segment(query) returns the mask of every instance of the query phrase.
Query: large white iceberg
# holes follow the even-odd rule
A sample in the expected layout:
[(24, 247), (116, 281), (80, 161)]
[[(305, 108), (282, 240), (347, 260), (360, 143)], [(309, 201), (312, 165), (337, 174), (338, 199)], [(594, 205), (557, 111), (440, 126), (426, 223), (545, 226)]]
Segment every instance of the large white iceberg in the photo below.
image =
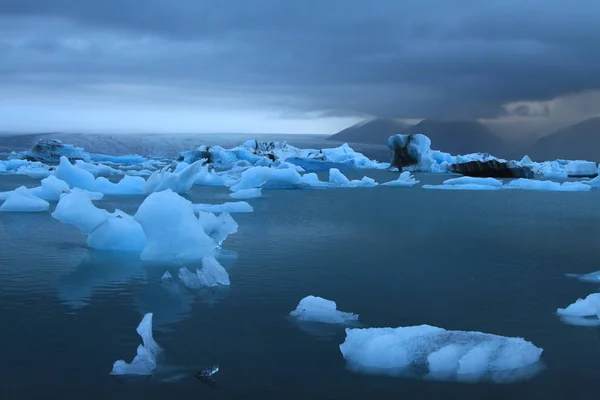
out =
[(518, 370), (530, 368), (538, 363), (543, 350), (522, 338), (506, 337), (478, 332), (450, 331), (427, 325), (406, 327), (390, 328), (345, 329), (347, 336), (340, 349), (350, 368), (359, 372), (397, 376), (425, 374), (425, 368), (428, 372), (423, 378), (467, 381), (490, 380), (496, 382), (503, 379), (516, 379), (528, 374), (519, 374)]
[(414, 176), (408, 171), (403, 171), (399, 176), (397, 180), (389, 181), (381, 184), (382, 186), (395, 187), (412, 187), (421, 181), (416, 180)]
[(92, 248), (101, 250), (142, 252), (146, 245), (146, 236), (142, 227), (133, 217), (119, 210), (117, 210), (113, 213), (108, 215), (104, 221), (98, 226), (92, 230), (87, 239), (87, 244)]
[(69, 185), (65, 182), (59, 179), (55, 175), (51, 175), (42, 180), (39, 187), (29, 189), (30, 193), (37, 197), (41, 198), (48, 201), (58, 201), (63, 194), (69, 192)]
[(311, 295), (304, 298), (300, 301), (295, 310), (290, 313), (290, 316), (300, 321), (313, 322), (332, 324), (344, 324), (357, 322), (359, 318), (359, 315), (347, 312), (338, 311), (336, 303), (333, 301)]
[(8, 195), (0, 207), (0, 211), (5, 212), (41, 212), (49, 210), (49, 203), (46, 201), (33, 195), (30, 190), (23, 186), (21, 186), (8, 194)]
[(521, 178), (509, 182), (504, 185), (504, 189), (518, 189), (531, 190), (554, 191), (587, 191), (591, 190), (591, 186), (581, 182), (564, 182), (562, 183), (545, 180), (536, 180)]
[(194, 213), (194, 208), (191, 202), (171, 190), (171, 188), (163, 191), (154, 193), (148, 196), (140, 206), (134, 217), (141, 225), (147, 237), (147, 243), (141, 255), (142, 260), (159, 260), (172, 261), (192, 259), (199, 259), (213, 254), (216, 247), (216, 242), (206, 234), (201, 223)]
[(108, 211), (95, 207), (89, 194), (83, 191), (73, 191), (70, 193), (62, 196), (51, 216), (63, 223), (74, 225), (84, 234), (88, 234), (105, 221), (110, 215)]
[(136, 330), (140, 337), (142, 338), (143, 344), (138, 346), (136, 355), (130, 364), (122, 360), (118, 360), (113, 364), (112, 375), (151, 375), (157, 367), (157, 356), (162, 352), (161, 348), (153, 338), (152, 329), (152, 313), (147, 313), (143, 318)]

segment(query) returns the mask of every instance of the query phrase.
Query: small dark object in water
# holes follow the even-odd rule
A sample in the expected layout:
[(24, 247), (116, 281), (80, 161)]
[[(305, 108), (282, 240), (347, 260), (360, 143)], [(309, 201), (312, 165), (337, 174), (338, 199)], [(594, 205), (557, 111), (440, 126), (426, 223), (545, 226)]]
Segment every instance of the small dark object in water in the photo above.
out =
[(196, 373), (195, 377), (202, 382), (206, 384), (212, 388), (216, 388), (217, 387), (217, 383), (211, 378), (210, 377), (220, 370), (218, 365), (212, 365), (208, 367), (203, 369), (197, 373)]

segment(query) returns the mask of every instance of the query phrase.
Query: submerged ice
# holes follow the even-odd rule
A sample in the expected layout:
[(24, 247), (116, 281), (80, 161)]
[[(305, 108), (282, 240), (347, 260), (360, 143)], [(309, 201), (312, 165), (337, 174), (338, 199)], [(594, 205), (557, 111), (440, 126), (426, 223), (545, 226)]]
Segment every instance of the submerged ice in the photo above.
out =
[(519, 379), (528, 375), (529, 368), (539, 362), (543, 350), (522, 338), (506, 337), (477, 332), (450, 331), (427, 325), (393, 328), (384, 328), (346, 329), (347, 336), (340, 349), (350, 368), (359, 372), (388, 375), (414, 375), (432, 379), (471, 381), (488, 380), (496, 382), (506, 379)]

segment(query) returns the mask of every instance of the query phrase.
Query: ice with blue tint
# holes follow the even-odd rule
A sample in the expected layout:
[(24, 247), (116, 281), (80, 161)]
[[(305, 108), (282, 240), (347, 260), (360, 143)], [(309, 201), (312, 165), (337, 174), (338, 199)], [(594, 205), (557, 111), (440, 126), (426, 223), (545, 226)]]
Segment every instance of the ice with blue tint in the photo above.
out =
[(420, 182), (408, 171), (404, 171), (406, 172), (402, 172), (396, 180), (386, 182), (381, 184), (382, 186), (395, 187), (412, 187)]
[(0, 211), (5, 212), (41, 212), (49, 210), (49, 204), (47, 201), (33, 195), (30, 190), (23, 186), (21, 186), (8, 194), (3, 202), (0, 206)]
[(230, 187), (230, 190), (235, 192), (241, 190), (264, 187), (267, 188), (287, 188), (300, 187), (305, 185), (301, 175), (294, 169), (289, 168), (281, 169), (266, 167), (253, 167), (244, 171), (241, 175), (239, 182)]
[(596, 162), (590, 161), (575, 160), (569, 162), (564, 169), (565, 173), (571, 176), (594, 176), (598, 174), (598, 166)]
[(140, 155), (132, 154), (134, 155), (125, 155), (117, 156), (102, 154), (98, 154), (90, 153), (89, 156), (91, 161), (98, 162), (106, 162), (116, 164), (140, 164), (148, 161), (147, 158)]
[(118, 251), (141, 252), (144, 250), (147, 241), (145, 233), (141, 225), (131, 216), (118, 209), (113, 213), (108, 215), (103, 222), (91, 231), (87, 239), (87, 244), (92, 248), (100, 250)]
[(591, 186), (582, 182), (565, 182), (561, 183), (547, 180), (536, 180), (521, 178), (509, 182), (504, 185), (505, 190), (506, 189), (541, 190), (546, 191), (581, 191), (583, 192), (591, 190)]
[(140, 195), (145, 193), (146, 180), (144, 178), (137, 176), (131, 176), (127, 175), (115, 183), (103, 177), (96, 178), (95, 189), (99, 192), (109, 195)]
[(355, 188), (358, 187), (373, 187), (379, 184), (373, 179), (368, 177), (364, 177), (360, 180), (351, 180), (346, 177), (339, 169), (335, 168), (331, 168), (329, 171), (329, 186), (332, 187)]
[(193, 208), (195, 212), (206, 211), (204, 212), (219, 213), (248, 213), (254, 211), (252, 207), (249, 203), (242, 201), (236, 202), (228, 202), (221, 204), (193, 204)]
[(236, 192), (232, 192), (229, 196), (235, 199), (248, 199), (257, 198), (262, 196), (262, 189), (260, 188), (253, 188), (251, 189), (245, 189), (239, 190)]
[(30, 193), (38, 197), (48, 201), (58, 201), (63, 194), (70, 191), (69, 185), (65, 182), (59, 179), (55, 175), (51, 175), (42, 180), (39, 187), (29, 189)]
[(194, 207), (190, 201), (182, 197), (170, 189), (150, 194), (142, 203), (134, 216), (135, 220), (140, 223), (147, 237), (147, 243), (141, 255), (142, 260), (152, 260), (175, 261), (194, 259), (201, 259), (208, 255), (213, 255), (217, 245), (205, 232), (201, 223), (194, 213)]
[(230, 280), (229, 276), (227, 272), (221, 264), (212, 256), (207, 256), (202, 259), (202, 268), (197, 270), (198, 281), (201, 286), (211, 287), (219, 285), (230, 286)]
[(290, 316), (299, 321), (333, 324), (343, 324), (354, 323), (358, 321), (359, 315), (347, 312), (338, 311), (336, 303), (333, 301), (311, 295), (304, 298), (300, 301), (295, 310), (290, 312)]
[(449, 190), (470, 190), (474, 191), (487, 190), (498, 190), (502, 188), (504, 184), (500, 180), (493, 178), (466, 177), (462, 177), (449, 179), (444, 181), (442, 185), (424, 185), (423, 188), (426, 189)]
[(76, 167), (87, 171), (91, 173), (94, 177), (98, 177), (102, 176), (104, 177), (108, 177), (116, 175), (121, 175), (125, 174), (121, 171), (100, 163), (96, 164), (92, 163), (88, 163), (84, 161), (80, 160), (76, 160), (75, 165)]
[(398, 376), (415, 376), (430, 379), (467, 381), (481, 381), (504, 382), (529, 377), (531, 368), (539, 363), (542, 349), (521, 338), (499, 336), (479, 332), (451, 331), (427, 325), (393, 328), (346, 328), (346, 339), (339, 347), (350, 369), (362, 373)]
[(203, 160), (200, 160), (188, 166), (179, 172), (173, 172), (169, 170), (170, 166), (165, 167), (162, 169), (154, 172), (147, 180), (144, 187), (144, 191), (147, 193), (160, 192), (169, 189), (176, 193), (181, 194), (187, 193), (195, 183), (197, 176), (203, 168)]
[(224, 212), (217, 216), (210, 212), (198, 211), (198, 218), (204, 230), (217, 244), (221, 245), (229, 235), (237, 232), (239, 227), (235, 220), (234, 220), (229, 213)]
[(52, 215), (56, 219), (63, 223), (74, 225), (84, 234), (89, 234), (97, 227), (104, 222), (109, 215), (108, 211), (95, 207), (89, 194), (83, 191), (74, 191), (61, 197)]
[(138, 346), (136, 355), (130, 364), (122, 360), (118, 360), (113, 364), (112, 375), (151, 375), (157, 367), (157, 357), (163, 350), (154, 339), (152, 331), (152, 323), (153, 313), (147, 313), (143, 318), (136, 330), (138, 334), (142, 339), (143, 344)]
[(600, 293), (593, 293), (583, 299), (579, 299), (565, 308), (561, 308), (557, 309), (557, 314), (560, 316), (587, 317), (592, 316), (597, 316), (600, 310)]
[(93, 191), (95, 190), (95, 178), (93, 174), (85, 170), (72, 165), (70, 161), (64, 156), (60, 158), (59, 165), (55, 171), (55, 176), (59, 179), (66, 182), (71, 188), (79, 188), (84, 190)]

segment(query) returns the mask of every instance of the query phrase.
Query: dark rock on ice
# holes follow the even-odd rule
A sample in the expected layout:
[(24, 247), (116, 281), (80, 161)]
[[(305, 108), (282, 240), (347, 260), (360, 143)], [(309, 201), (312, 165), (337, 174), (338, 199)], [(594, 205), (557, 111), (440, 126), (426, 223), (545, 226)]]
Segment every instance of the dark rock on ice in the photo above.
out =
[(510, 178), (525, 178), (532, 179), (534, 178), (534, 174), (531, 168), (512, 161), (486, 160), (488, 161), (473, 161), (462, 163), (451, 164), (447, 167), (449, 171), (467, 176), (474, 177)]

